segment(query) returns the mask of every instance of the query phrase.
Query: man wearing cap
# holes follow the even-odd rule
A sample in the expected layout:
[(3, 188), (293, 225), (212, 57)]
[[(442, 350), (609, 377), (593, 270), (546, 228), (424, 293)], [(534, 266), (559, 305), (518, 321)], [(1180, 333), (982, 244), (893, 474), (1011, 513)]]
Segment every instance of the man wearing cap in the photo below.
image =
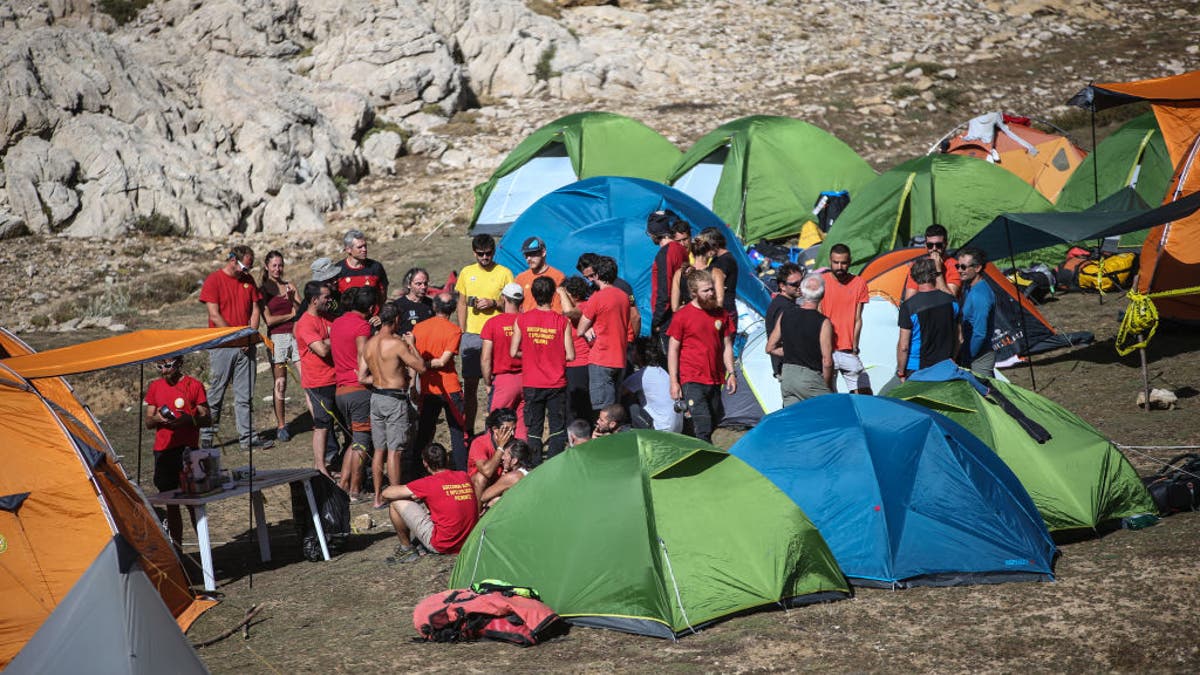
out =
[(520, 357), (513, 358), (509, 353), (518, 316), (521, 311), (524, 294), (521, 286), (516, 282), (507, 284), (502, 290), (503, 313), (492, 317), (484, 325), (481, 335), (482, 340), (481, 363), (482, 376), (488, 394), (489, 412), (502, 408), (514, 409), (517, 414), (516, 430), (519, 437), (525, 438), (524, 405), (522, 375), (522, 361)]
[[(386, 301), (389, 282), (383, 265), (367, 256), (368, 247), (365, 235), (361, 230), (351, 229), (342, 237), (346, 257), (338, 263), (337, 290), (339, 294), (343, 294), (348, 290), (355, 287), (370, 286), (375, 288), (380, 302)], [(375, 319), (372, 324), (379, 325)]]
[(688, 250), (679, 240), (682, 235), (676, 234), (676, 223), (684, 222), (674, 213), (667, 210), (653, 212), (647, 219), (647, 233), (658, 248), (652, 265), (651, 310), (651, 334), (656, 336), (661, 334), (669, 323), (672, 312), (670, 303), (671, 295), (671, 284), (677, 271), (683, 268), (688, 260)]
[[(210, 379), (206, 393), (211, 413), (211, 425), (200, 430), (201, 446), (211, 447), (219, 422), (225, 393), (228, 386), (233, 384), (236, 421), (241, 449), (248, 450), (251, 446), (268, 448), (271, 444), (252, 437), (251, 400), (256, 374), (256, 344), (240, 347), (223, 347), (210, 349)], [(249, 326), (257, 331), (260, 322), (259, 289), (250, 273), (254, 263), (254, 253), (248, 246), (239, 245), (232, 248), (223, 267), (211, 273), (205, 280), (198, 300), (206, 305), (209, 328), (241, 326)]]
[(472, 247), (477, 263), (463, 267), (454, 288), (458, 295), (457, 322), (462, 332), (461, 357), (466, 431), (473, 436), (477, 407), (477, 395), (479, 382), (482, 377), (481, 356), (482, 344), (481, 331), (487, 320), (501, 311), (501, 290), (508, 284), (514, 281), (512, 271), (494, 261), (496, 242), (490, 234), (479, 234), (472, 239)]
[[(529, 237), (523, 243), (521, 249), (529, 269), (520, 273), (515, 280), (522, 290), (524, 299), (521, 311), (528, 312), (538, 307), (531, 291), (533, 281), (537, 278), (545, 276), (554, 281), (556, 288), (560, 287), (566, 276), (560, 271), (550, 266), (547, 261), (547, 249), (544, 241), (538, 237)], [(556, 294), (551, 305), (552, 311), (562, 313), (562, 299)]]

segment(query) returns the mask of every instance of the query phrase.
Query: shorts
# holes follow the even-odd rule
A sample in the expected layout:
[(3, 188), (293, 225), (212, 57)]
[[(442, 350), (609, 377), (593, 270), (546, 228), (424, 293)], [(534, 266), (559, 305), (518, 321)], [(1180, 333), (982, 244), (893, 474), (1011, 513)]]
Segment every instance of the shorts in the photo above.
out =
[(415, 409), (406, 393), (402, 392), (398, 395), (392, 394), (397, 390), (380, 389), (372, 392), (370, 406), (370, 419), (373, 444), (376, 449), (399, 452), (406, 450), (412, 439), (412, 430), (415, 417)]
[(312, 407), (313, 425), (314, 429), (321, 429), (332, 430), (334, 426), (334, 417), (336, 409), (335, 394), (336, 387), (332, 385), (307, 389), (304, 390), (309, 399)]
[(481, 359), (482, 341), (480, 334), (463, 333), (460, 344), (461, 376), (465, 379), (482, 379)]
[(283, 365), (290, 361), (294, 363), (299, 363), (299, 356), (294, 335), (290, 332), (267, 335), (273, 344), (273, 351), (271, 355), (271, 363), (274, 365)]
[(398, 508), (403, 521), (409, 529), (410, 538), (418, 541), (427, 548), (432, 551), (440, 553), (430, 544), (434, 534), (434, 525), (430, 512), (425, 504), (418, 502), (403, 501), (393, 503), (393, 508)]
[(871, 388), (870, 380), (859, 356), (850, 352), (837, 351), (833, 352), (833, 363), (835, 371), (841, 374), (848, 391), (862, 390)]
[(786, 407), (800, 401), (831, 393), (830, 389), (826, 385), (821, 373), (797, 364), (785, 363), (782, 370), (781, 381), (781, 391), (782, 405)]
[(180, 489), (180, 474), (183, 468), (183, 447), (176, 447), (154, 452), (154, 471), (153, 482), (156, 488), (161, 492)]

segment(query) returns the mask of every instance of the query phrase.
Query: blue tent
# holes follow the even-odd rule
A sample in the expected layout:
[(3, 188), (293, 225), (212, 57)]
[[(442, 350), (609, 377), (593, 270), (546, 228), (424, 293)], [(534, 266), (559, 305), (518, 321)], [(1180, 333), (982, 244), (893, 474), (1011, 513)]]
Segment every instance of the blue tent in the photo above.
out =
[(1034, 503), (1013, 473), (993, 451), (957, 423), (926, 408), (892, 399), (844, 394), (830, 394), (806, 400), (768, 415), (729, 450), (752, 466), (790, 496), (819, 529), (845, 574), (855, 585), (894, 587), (1051, 580), (1056, 549)]
[(549, 264), (570, 276), (580, 255), (588, 251), (617, 259), (619, 275), (631, 284), (642, 318), (642, 334), (649, 335), (651, 268), (657, 249), (645, 232), (647, 217), (656, 210), (669, 209), (688, 222), (695, 233), (707, 227), (717, 227), (722, 231), (739, 266), (737, 296), (762, 317), (770, 301), (769, 292), (755, 274), (754, 265), (738, 244), (739, 240), (715, 214), (687, 195), (667, 186), (643, 179), (612, 177), (597, 177), (576, 182), (544, 196), (527, 209), (510, 227), (498, 244), (497, 261), (517, 273), (527, 268), (520, 247), (525, 238), (537, 235), (546, 241)]

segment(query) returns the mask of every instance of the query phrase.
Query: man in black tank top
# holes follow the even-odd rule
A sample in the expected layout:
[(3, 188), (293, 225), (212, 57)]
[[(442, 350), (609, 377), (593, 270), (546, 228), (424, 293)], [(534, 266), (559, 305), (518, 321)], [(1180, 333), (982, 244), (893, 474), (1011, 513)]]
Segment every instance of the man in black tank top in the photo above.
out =
[(834, 336), (832, 323), (816, 309), (824, 295), (824, 280), (820, 275), (810, 274), (803, 279), (800, 289), (801, 301), (799, 306), (784, 309), (768, 339), (767, 352), (782, 359), (781, 390), (784, 407), (805, 399), (833, 392), (833, 354)]

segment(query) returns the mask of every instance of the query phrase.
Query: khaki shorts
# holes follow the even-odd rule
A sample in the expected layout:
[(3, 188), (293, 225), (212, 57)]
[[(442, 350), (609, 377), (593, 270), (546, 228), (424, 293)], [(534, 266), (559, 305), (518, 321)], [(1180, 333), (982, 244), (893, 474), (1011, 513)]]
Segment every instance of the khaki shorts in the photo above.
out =
[(398, 508), (403, 521), (409, 529), (410, 539), (418, 541), (431, 551), (438, 552), (430, 543), (434, 533), (434, 525), (429, 510), (425, 504), (406, 500), (393, 503), (393, 508)]
[(833, 356), (834, 371), (841, 374), (848, 391), (867, 389), (871, 388), (870, 380), (859, 356), (850, 352), (834, 351)]
[(268, 335), (273, 345), (272, 359), (271, 362), (275, 365), (281, 365), (285, 364), (289, 361), (295, 363), (299, 362), (299, 355), (294, 336), (292, 333), (277, 333), (277, 334)]

